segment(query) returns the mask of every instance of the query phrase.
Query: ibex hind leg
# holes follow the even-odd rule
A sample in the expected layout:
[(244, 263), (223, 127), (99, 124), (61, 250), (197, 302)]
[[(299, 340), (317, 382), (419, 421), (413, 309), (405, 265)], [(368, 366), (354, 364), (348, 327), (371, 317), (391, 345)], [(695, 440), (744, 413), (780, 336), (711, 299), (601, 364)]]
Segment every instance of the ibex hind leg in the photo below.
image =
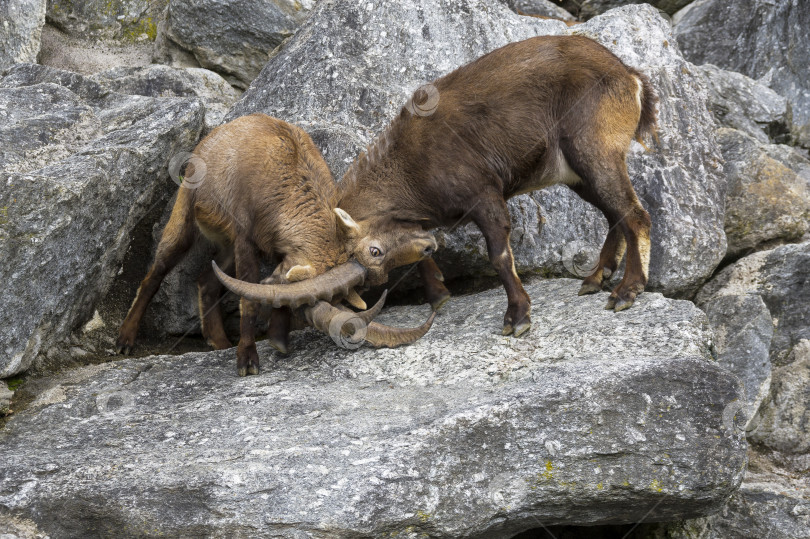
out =
[[(205, 268), (197, 281), (198, 286), (199, 306), (203, 337), (213, 348), (218, 350), (230, 348), (232, 345), (225, 332), (221, 308), (220, 307), (222, 287), (221, 282), (217, 279), (213, 269), (209, 264), (205, 264)], [(234, 259), (232, 247), (223, 247), (217, 253), (215, 257), (217, 263), (223, 271), (231, 275), (234, 270)]]
[(272, 309), (269, 320), (267, 338), (268, 343), (282, 354), (288, 354), (289, 350), (289, 335), (291, 327), (292, 311), (287, 307), (281, 307)]
[(610, 277), (615, 274), (625, 254), (626, 244), (624, 233), (607, 206), (600, 204), (600, 200), (583, 184), (579, 184), (570, 187), (582, 198), (602, 211), (608, 222), (608, 232), (593, 270), (584, 280), (578, 294), (582, 295), (600, 292)]
[[(259, 360), (255, 342), (256, 325), (259, 309), (259, 305), (242, 297), (240, 303), (240, 338), (237, 349), (237, 369), (239, 376), (254, 375), (259, 374)], [(259, 281), (259, 267), (257, 249), (253, 243), (246, 239), (237, 237), (234, 247), (236, 278), (243, 281), (255, 283)]]
[(615, 271), (621, 258), (622, 235), (626, 246), (626, 262), (624, 275), (620, 283), (612, 292), (606, 305), (606, 309), (612, 309), (618, 312), (632, 306), (637, 295), (643, 291), (647, 283), (650, 247), (649, 235), (651, 224), (649, 215), (640, 204), (630, 181), (623, 155), (616, 155), (613, 159), (601, 160), (597, 166), (590, 166), (590, 163), (578, 163), (583, 184), (576, 189), (584, 198), (598, 207), (606, 216), (609, 223), (613, 223), (600, 256), (600, 267), (584, 282), (590, 287), (596, 284), (597, 278), (600, 282), (605, 274), (599, 275), (600, 268), (607, 268), (611, 271)]
[(116, 347), (118, 353), (127, 355), (131, 353), (141, 320), (149, 303), (159, 288), (162, 281), (171, 269), (181, 261), (193, 243), (195, 236), (195, 227), (190, 215), (187, 189), (181, 189), (169, 221), (163, 231), (156, 253), (154, 262), (139, 288), (135, 298), (119, 331)]

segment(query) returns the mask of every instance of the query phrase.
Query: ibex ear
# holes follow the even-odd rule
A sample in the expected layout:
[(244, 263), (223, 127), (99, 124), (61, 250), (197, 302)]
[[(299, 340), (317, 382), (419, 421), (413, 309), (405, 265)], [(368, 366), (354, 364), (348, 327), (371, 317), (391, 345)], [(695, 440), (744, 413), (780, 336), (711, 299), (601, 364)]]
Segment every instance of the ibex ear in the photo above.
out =
[(340, 208), (335, 208), (334, 211), (338, 218), (338, 222), (341, 223), (345, 231), (351, 236), (359, 235), (361, 232), (360, 227), (348, 213)]
[(300, 281), (311, 278), (315, 276), (315, 272), (314, 268), (310, 265), (295, 265), (286, 273), (285, 277), (288, 282), (295, 282)]

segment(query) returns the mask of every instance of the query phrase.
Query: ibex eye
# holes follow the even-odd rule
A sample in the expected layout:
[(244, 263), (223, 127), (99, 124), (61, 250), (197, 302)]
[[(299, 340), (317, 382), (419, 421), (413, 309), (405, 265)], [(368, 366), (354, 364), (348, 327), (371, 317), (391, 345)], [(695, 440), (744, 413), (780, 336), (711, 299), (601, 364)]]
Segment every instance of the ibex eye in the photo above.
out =
[(373, 246), (369, 248), (370, 253), (372, 257), (378, 257), (382, 256), (382, 251), (378, 248)]

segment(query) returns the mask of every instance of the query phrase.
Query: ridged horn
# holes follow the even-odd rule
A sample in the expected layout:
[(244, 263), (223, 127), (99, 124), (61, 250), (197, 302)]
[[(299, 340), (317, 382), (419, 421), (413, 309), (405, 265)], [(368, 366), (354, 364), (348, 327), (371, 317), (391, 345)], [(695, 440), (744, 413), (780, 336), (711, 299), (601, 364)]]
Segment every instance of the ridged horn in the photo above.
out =
[[(341, 309), (323, 301), (319, 302), (314, 306), (306, 309), (306, 313), (309, 321), (313, 326), (327, 334), (338, 344), (346, 348), (358, 348), (364, 341), (376, 347), (395, 347), (407, 344), (411, 344), (426, 334), (435, 319), (436, 313), (432, 313), (430, 317), (422, 326), (415, 328), (397, 328), (374, 322), (373, 318), (381, 311), (387, 290), (375, 305), (369, 310), (357, 313)], [(351, 326), (351, 333), (347, 329), (347, 325)]]
[[(340, 344), (360, 344), (363, 339), (365, 329), (382, 310), (387, 294), (387, 289), (371, 309), (359, 312), (354, 312), (336, 307), (325, 301), (319, 301), (312, 307), (306, 309), (307, 319), (313, 327), (329, 335)], [(345, 329), (347, 324), (352, 325), (353, 333), (347, 341), (348, 333)]]
[(363, 283), (367, 270), (360, 264), (353, 259), (322, 274), (309, 279), (286, 284), (270, 284), (248, 283), (226, 275), (213, 260), (212, 265), (217, 277), (223, 285), (236, 294), (249, 300), (278, 307), (287, 306), (294, 309), (304, 304), (313, 305), (320, 301), (331, 301), (335, 295), (347, 295), (351, 289)]
[(413, 343), (420, 339), (429, 331), (438, 312), (433, 311), (427, 321), (417, 328), (398, 328), (384, 325), (373, 321), (368, 324), (365, 341), (377, 348), (382, 347), (393, 348), (399, 346)]

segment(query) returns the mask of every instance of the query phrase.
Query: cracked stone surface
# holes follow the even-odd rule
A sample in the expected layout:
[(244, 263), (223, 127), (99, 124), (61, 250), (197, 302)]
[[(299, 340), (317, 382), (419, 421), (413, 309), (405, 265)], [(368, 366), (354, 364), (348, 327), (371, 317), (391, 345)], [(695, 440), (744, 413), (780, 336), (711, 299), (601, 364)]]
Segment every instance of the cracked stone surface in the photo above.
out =
[[(746, 460), (743, 431), (725, 411), (743, 395), (738, 381), (709, 359), (710, 336), (705, 316), (689, 302), (665, 299), (657, 293), (643, 294), (633, 310), (615, 314), (601, 309), (606, 295), (577, 297), (578, 281), (562, 279), (531, 282), (526, 288), (535, 301), (535, 326), (526, 338), (500, 337), (500, 313), (507, 300), (500, 289), (451, 299), (427, 336), (413, 346), (391, 350), (344, 350), (311, 329), (295, 334), (289, 357), (276, 356), (262, 343), (263, 374), (244, 378), (236, 377), (234, 350), (124, 360), (75, 370), (41, 382), (39, 395), (0, 431), (0, 448), (6, 463), (0, 470), (0, 518), (56, 537), (87, 533), (140, 535), (147, 534), (270, 537), (508, 537), (537, 525), (615, 523), (700, 517), (719, 509), (741, 481)], [(382, 321), (404, 325), (424, 318), (425, 307), (398, 307), (385, 311)]]

